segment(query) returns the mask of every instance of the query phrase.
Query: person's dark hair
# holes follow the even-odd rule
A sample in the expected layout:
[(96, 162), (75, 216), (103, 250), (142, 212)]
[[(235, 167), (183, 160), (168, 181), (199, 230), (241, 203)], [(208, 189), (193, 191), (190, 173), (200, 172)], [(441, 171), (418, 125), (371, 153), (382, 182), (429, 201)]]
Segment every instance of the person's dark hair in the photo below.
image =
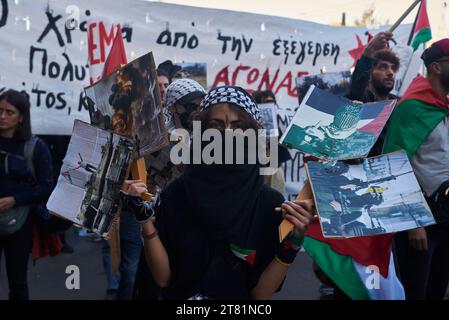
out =
[(257, 104), (260, 104), (272, 102), (277, 103), (276, 100), (274, 93), (270, 90), (266, 90), (264, 91), (254, 91), (252, 94), (253, 97)]
[[(232, 105), (233, 104), (228, 104), (232, 109), (236, 111), (242, 121), (242, 130), (244, 131), (248, 129), (252, 129), (256, 130), (261, 129), (261, 127), (256, 120), (252, 118), (249, 114), (240, 108)], [(201, 121), (201, 128), (202, 132), (209, 128), (210, 115), (213, 108), (213, 106), (202, 111), (192, 112), (190, 119), (190, 124), (193, 121)]]
[(265, 90), (264, 92), (263, 90), (264, 98), (264, 103), (273, 102), (273, 103), (277, 103), (276, 98), (274, 94), (271, 90)]
[(262, 104), (263, 98), (263, 91), (254, 91), (253, 90), (252, 95), (257, 104)]
[(157, 76), (164, 76), (168, 79), (169, 79), (169, 75), (166, 71), (161, 69), (157, 69)]
[(171, 60), (167, 60), (158, 65), (157, 70), (157, 75), (160, 76), (166, 76), (170, 83), (172, 82), (172, 79), (175, 74), (182, 69), (180, 66), (174, 65), (172, 61)]
[(27, 93), (23, 91), (20, 92), (12, 89), (10, 89), (0, 94), (0, 101), (5, 101), (14, 106), (19, 112), (22, 117), (22, 121), (17, 128), (14, 133), (13, 139), (23, 141), (25, 141), (31, 138), (31, 132), (30, 109), (30, 104), (29, 97)]
[(381, 50), (377, 51), (374, 55), (374, 61), (375, 59), (374, 66), (375, 68), (379, 62), (382, 61), (386, 61), (392, 63), (394, 72), (397, 72), (400, 66), (400, 60), (396, 54), (390, 49), (383, 49), (385, 50)]

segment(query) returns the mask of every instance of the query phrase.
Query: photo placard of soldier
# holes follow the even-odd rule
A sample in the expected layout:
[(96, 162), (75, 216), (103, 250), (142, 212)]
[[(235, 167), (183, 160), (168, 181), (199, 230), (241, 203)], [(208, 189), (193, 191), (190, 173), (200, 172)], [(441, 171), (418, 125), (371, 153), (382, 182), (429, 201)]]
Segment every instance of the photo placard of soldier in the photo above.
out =
[(396, 100), (388, 100), (363, 104), (359, 104), (348, 99), (331, 94), (312, 85), (298, 109), (280, 141), (283, 145), (294, 148), (308, 155), (325, 160), (335, 160), (359, 158), (367, 156), (382, 131), (396, 104)]
[(128, 175), (133, 153), (133, 141), (110, 131), (103, 130), (76, 119), (66, 155), (63, 162), (56, 186), (47, 203), (47, 207), (50, 212), (73, 222), (101, 235), (106, 234), (119, 211), (120, 188)]
[(403, 231), (435, 224), (433, 216), (422, 193), (407, 156), (404, 150), (389, 154), (350, 162), (359, 162), (355, 164), (351, 164), (346, 161), (320, 162), (307, 162), (306, 168), (310, 181), (324, 237), (345, 237), (366, 236)]
[(165, 126), (157, 80), (156, 68), (153, 56), (151, 52), (136, 59), (85, 89), (87, 103), (89, 110), (91, 124), (100, 128), (113, 131), (118, 134), (134, 139), (137, 143), (137, 158), (150, 154), (160, 149), (168, 144), (168, 134)]

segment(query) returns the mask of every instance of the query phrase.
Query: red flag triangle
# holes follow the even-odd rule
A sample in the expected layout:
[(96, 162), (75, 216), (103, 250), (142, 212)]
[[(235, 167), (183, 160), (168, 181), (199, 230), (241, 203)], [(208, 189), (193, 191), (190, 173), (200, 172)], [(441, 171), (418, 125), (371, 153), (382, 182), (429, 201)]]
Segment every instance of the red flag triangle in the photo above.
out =
[(107, 58), (105, 62), (102, 76), (103, 78), (107, 76), (116, 70), (117, 66), (123, 64), (127, 64), (126, 52), (125, 49), (120, 24), (117, 27), (117, 32), (112, 45), (111, 49)]
[(425, 0), (423, 0), (423, 2), (421, 6), (418, 14), (418, 18), (415, 26), (414, 33), (415, 35), (419, 30), (423, 29), (430, 28), (430, 25), (426, 8), (426, 4)]

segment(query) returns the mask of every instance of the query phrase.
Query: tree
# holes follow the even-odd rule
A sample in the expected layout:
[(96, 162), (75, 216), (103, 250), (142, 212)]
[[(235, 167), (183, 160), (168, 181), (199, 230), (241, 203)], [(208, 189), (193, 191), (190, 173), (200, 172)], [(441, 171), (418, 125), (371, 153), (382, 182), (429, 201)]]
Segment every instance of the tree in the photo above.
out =
[(356, 19), (354, 23), (354, 25), (358, 27), (367, 26), (367, 27), (379, 25), (385, 25), (389, 24), (389, 20), (388, 19), (383, 22), (380, 21), (375, 15), (376, 10), (374, 4), (373, 4), (363, 12), (362, 15), (361, 19)]

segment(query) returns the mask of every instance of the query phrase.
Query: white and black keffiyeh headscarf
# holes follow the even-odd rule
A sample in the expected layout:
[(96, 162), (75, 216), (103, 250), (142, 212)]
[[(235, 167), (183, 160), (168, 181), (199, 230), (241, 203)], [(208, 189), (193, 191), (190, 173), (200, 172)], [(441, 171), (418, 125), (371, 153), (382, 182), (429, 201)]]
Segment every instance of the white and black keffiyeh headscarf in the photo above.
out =
[(197, 81), (190, 79), (177, 79), (168, 86), (164, 95), (164, 112), (165, 122), (166, 126), (169, 131), (174, 128), (173, 114), (170, 112), (169, 108), (173, 106), (177, 103), (184, 98), (191, 98), (191, 100), (206, 95), (206, 91), (204, 89)]
[(258, 105), (250, 94), (240, 87), (234, 86), (222, 86), (211, 89), (208, 93), (203, 100), (200, 106), (200, 111), (204, 110), (214, 105), (221, 103), (228, 103), (236, 106), (242, 109), (249, 114), (259, 123), (261, 119)]

